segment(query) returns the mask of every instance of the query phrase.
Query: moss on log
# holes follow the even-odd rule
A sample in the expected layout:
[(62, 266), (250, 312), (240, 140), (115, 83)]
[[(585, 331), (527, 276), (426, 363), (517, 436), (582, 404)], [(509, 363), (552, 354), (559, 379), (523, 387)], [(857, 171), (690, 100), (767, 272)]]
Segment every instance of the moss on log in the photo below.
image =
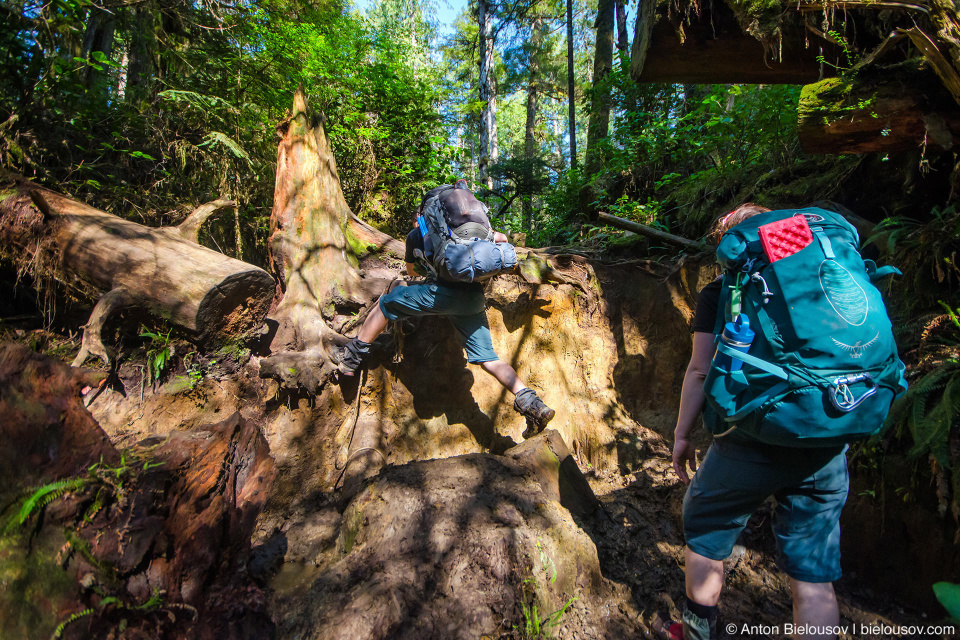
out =
[(805, 86), (801, 93), (798, 113), (800, 142), (805, 152), (852, 154), (875, 152), (896, 152), (925, 146), (951, 150), (960, 140), (960, 117), (950, 96), (939, 82), (937, 76), (923, 63), (909, 60), (892, 70), (886, 69), (860, 74), (852, 78), (833, 78)]

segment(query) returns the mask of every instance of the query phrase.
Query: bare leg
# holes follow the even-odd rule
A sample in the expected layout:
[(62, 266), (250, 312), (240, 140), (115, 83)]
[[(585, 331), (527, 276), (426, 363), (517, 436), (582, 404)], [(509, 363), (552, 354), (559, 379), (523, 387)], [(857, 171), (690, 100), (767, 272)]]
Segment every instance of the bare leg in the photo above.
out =
[(699, 554), (686, 547), (685, 552), (685, 572), (686, 594), (688, 599), (705, 606), (717, 606), (723, 584), (723, 561), (713, 560)]
[(386, 329), (388, 322), (387, 318), (383, 315), (378, 302), (365, 319), (357, 336), (358, 339), (363, 342), (371, 343)]
[[(837, 600), (832, 583), (813, 583), (796, 580), (791, 578), (791, 585), (793, 597), (793, 608), (794, 622), (797, 626), (822, 628), (827, 627), (836, 627), (839, 623), (839, 613)], [(794, 634), (794, 639), (813, 640), (835, 638), (837, 634)]]
[(482, 369), (497, 379), (499, 383), (515, 395), (526, 386), (519, 378), (513, 367), (501, 360), (495, 360), (486, 362), (480, 363)]

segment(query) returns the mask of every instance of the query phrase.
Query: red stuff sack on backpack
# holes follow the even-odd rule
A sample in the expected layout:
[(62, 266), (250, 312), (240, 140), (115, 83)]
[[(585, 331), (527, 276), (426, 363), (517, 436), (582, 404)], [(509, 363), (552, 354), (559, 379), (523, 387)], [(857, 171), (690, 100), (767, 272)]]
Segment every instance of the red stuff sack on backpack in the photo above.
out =
[(794, 254), (811, 244), (813, 236), (806, 219), (803, 215), (794, 215), (794, 216), (760, 226), (758, 231), (765, 255), (770, 263)]

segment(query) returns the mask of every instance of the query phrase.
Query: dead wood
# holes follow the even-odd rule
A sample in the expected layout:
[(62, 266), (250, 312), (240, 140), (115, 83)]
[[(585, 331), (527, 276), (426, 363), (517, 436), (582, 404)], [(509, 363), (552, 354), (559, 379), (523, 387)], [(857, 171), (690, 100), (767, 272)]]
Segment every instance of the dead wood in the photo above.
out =
[[(117, 601), (114, 610), (126, 610), (132, 637), (216, 640), (272, 637), (272, 624), (263, 609), (265, 596), (244, 571), (252, 533), (267, 498), (276, 470), (262, 431), (237, 413), (219, 423), (148, 440), (120, 454), (82, 403), (80, 389), (104, 375), (72, 367), (20, 345), (0, 344), (0, 436), (6, 444), (0, 452), (0, 502), (8, 505), (11, 491), (73, 478), (73, 489), (45, 507), (45, 515), (26, 524), (37, 526), (30, 536), (4, 536), (5, 566), (33, 567), (48, 561), (48, 571), (66, 574), (59, 582), (73, 580), (84, 585), (62, 595), (42, 626), (52, 627), (68, 613), (101, 604), (89, 620), (89, 637), (114, 637), (117, 620), (102, 603), (108, 595)], [(54, 566), (33, 540), (63, 530), (70, 532)], [(29, 590), (39, 592), (57, 582), (41, 571), (14, 569)], [(163, 595), (156, 609), (164, 622), (151, 628), (151, 615), (137, 615), (133, 608), (159, 593)], [(14, 593), (0, 590), (0, 609), (17, 606)]]
[(804, 87), (800, 97), (798, 134), (803, 150), (808, 153), (858, 154), (872, 152), (893, 152), (928, 147), (950, 150), (960, 143), (960, 121), (955, 102), (929, 67), (920, 62), (908, 62), (898, 65), (896, 75), (884, 69), (864, 68), (850, 79), (832, 78)]
[(109, 362), (109, 351), (103, 344), (99, 332), (112, 313), (121, 308), (140, 307), (177, 325), (202, 342), (216, 342), (230, 338), (242, 338), (260, 330), (274, 293), (274, 281), (266, 271), (199, 245), (183, 236), (183, 230), (196, 230), (203, 218), (230, 204), (222, 200), (200, 207), (182, 228), (149, 228), (92, 207), (19, 178), (0, 200), (0, 238), (9, 254), (20, 254), (22, 264), (29, 263), (43, 252), (50, 258), (49, 273), (36, 273), (37, 280), (47, 277), (77, 279), (109, 292), (93, 311), (83, 341), (82, 357), (92, 353)]
[(649, 226), (627, 220), (604, 212), (600, 212), (599, 217), (601, 221), (616, 227), (626, 230), (642, 234), (642, 235), (693, 249), (700, 249), (703, 247), (702, 243), (694, 241), (659, 230)]
[(198, 236), (200, 229), (205, 221), (217, 213), (226, 209), (232, 209), (236, 207), (236, 202), (228, 199), (221, 199), (201, 205), (191, 212), (185, 220), (178, 225), (178, 229), (184, 238), (196, 243), (199, 242)]
[(386, 253), (402, 257), (403, 245), (359, 220), (350, 210), (343, 196), (335, 160), (320, 116), (311, 111), (302, 88), (294, 94), (292, 116), (278, 128), (282, 138), (279, 145), (273, 209), (271, 215), (269, 246), (271, 266), (283, 289), (282, 298), (272, 316), (279, 325), (270, 349), (275, 353), (261, 362), (261, 375), (277, 378), (284, 386), (314, 390), (323, 386), (334, 370), (327, 354), (328, 348), (346, 341), (337, 329), (350, 325), (348, 321), (385, 289), (393, 277), (366, 276), (359, 268), (359, 258), (370, 253)]

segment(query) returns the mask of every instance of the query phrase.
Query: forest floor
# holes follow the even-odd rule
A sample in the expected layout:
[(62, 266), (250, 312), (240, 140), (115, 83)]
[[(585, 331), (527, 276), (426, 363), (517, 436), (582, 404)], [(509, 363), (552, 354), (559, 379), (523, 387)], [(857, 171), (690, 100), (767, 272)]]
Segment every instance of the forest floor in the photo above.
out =
[[(600, 513), (576, 521), (595, 545), (602, 577), (620, 587), (612, 592), (624, 601), (611, 603), (639, 637), (651, 637), (655, 618), (677, 620), (683, 603), (683, 543), (680, 511), (684, 489), (670, 467), (670, 443), (658, 434), (670, 429), (668, 411), (660, 424), (644, 431), (646, 458), (628, 472), (613, 470), (598, 472), (577, 455), (577, 462), (603, 507)], [(235, 409), (262, 426), (270, 423), (270, 402), (264, 400), (267, 383), (253, 376), (245, 355), (223, 353), (201, 357), (207, 374), (203, 381), (189, 376), (189, 365), (167, 375), (165, 385), (152, 385), (144, 378), (149, 363), (141, 359), (144, 353), (132, 353), (112, 387), (88, 390), (85, 401), (118, 447), (131, 444), (142, 438), (186, 429), (212, 417), (223, 418)], [(722, 603), (722, 622), (729, 638), (776, 638), (788, 635), (792, 609), (787, 578), (774, 565), (774, 541), (769, 525), (772, 507), (754, 515), (725, 567), (726, 580)], [(943, 622), (901, 606), (850, 574), (836, 583), (841, 610), (841, 626), (847, 627), (851, 638), (891, 637), (877, 626), (899, 627), (926, 626)], [(78, 338), (36, 328), (33, 319), (5, 324), (0, 331), (0, 340), (20, 342), (69, 362), (78, 347)], [(291, 580), (291, 571), (276, 571), (285, 550), (270, 552), (268, 539), (261, 537), (257, 558), (274, 568), (261, 573), (264, 580), (281, 592), (308, 588), (320, 567)], [(583, 607), (573, 606), (565, 613), (556, 632), (560, 639), (615, 637), (597, 630), (595, 616), (585, 614)], [(282, 620), (283, 615), (298, 616), (279, 602), (274, 618), (283, 639), (298, 625), (296, 620)], [(339, 510), (335, 496), (330, 496), (316, 512)], [(498, 637), (525, 637), (516, 627), (506, 627)], [(932, 637), (921, 633), (901, 633), (901, 637)], [(298, 515), (283, 514), (287, 523)]]

